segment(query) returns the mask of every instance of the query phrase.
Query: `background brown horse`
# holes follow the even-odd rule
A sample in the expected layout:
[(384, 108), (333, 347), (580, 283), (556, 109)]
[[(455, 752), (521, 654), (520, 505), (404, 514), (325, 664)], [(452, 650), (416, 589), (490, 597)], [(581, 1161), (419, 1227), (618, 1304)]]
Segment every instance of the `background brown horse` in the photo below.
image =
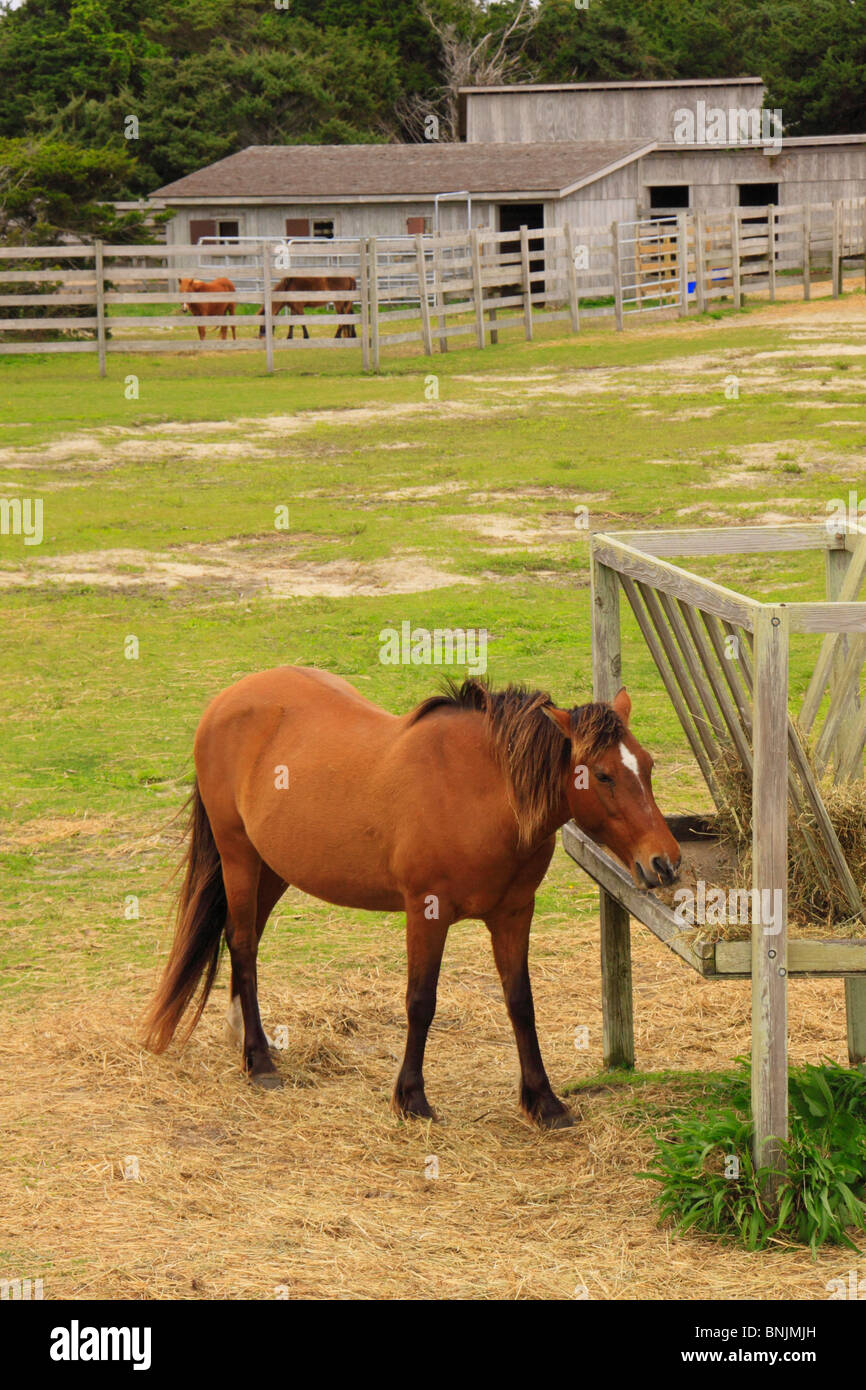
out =
[[(222, 277), (209, 282), (194, 278), (180, 279), (179, 288), (181, 294), (215, 293), (222, 292), (235, 293), (235, 285), (230, 279)], [(184, 303), (182, 307), (184, 314), (188, 312), (197, 317), (212, 317), (235, 316), (235, 302), (222, 303), (218, 302), (208, 303), (194, 302), (189, 304)], [(207, 326), (199, 324), (197, 328), (200, 340), (204, 340)], [(218, 329), (221, 339), (226, 341), (227, 333), (227, 325), (223, 324)], [(236, 330), (233, 323), (231, 329), (233, 339), (236, 340)]]
[[(354, 295), (358, 284), (352, 276), (326, 275), (297, 275), (283, 278), (274, 288), (273, 296), (288, 295), (294, 296), (286, 305), (285, 301), (275, 305), (274, 314), (278, 314), (287, 306), (291, 316), (303, 316), (307, 307), (318, 308), (326, 301), (318, 300), (305, 300), (297, 296), (305, 293), (330, 293), (349, 292)], [(349, 315), (353, 313), (354, 298), (339, 299), (333, 298), (336, 315)], [(335, 334), (336, 338), (357, 336), (354, 324), (339, 324)], [(290, 324), (287, 337), (292, 340), (294, 324)], [(306, 325), (301, 325), (305, 339), (310, 337)], [(265, 328), (263, 324), (258, 332), (260, 337), (265, 337)], [(262, 316), (265, 311), (263, 306), (257, 313)]]
[(195, 739), (196, 786), (193, 793), (191, 830), (173, 948), (147, 1021), (146, 1042), (156, 1052), (167, 1047), (204, 974), (204, 985), (188, 1031), (197, 1023), (215, 978), (224, 931), (231, 958), (230, 1026), (243, 1041), (244, 1068), (259, 1085), (279, 1084), (258, 1010), (256, 963), (258, 944), (271, 910), (290, 884), (330, 903), (379, 911), (406, 910), (408, 1043), (391, 1104), (400, 1113), (431, 1117), (421, 1068), (427, 1035), (434, 1014), (439, 970), (448, 929), (457, 920), (479, 917), (488, 927), (521, 1062), (520, 1106), (542, 1127), (561, 1127), (572, 1119), (549, 1085), (538, 1043), (528, 965), (528, 943), (536, 892), (555, 848), (555, 832), (570, 818), (630, 866), (637, 881), (648, 886), (675, 880), (681, 853), (651, 794), (651, 759), (626, 728), (632, 703), (623, 689), (613, 701), (560, 710), (545, 693), (510, 687), (498, 694), (474, 678), (398, 718), (369, 702), (340, 677), (308, 668), (285, 667), (245, 678), (216, 697), (203, 714)]

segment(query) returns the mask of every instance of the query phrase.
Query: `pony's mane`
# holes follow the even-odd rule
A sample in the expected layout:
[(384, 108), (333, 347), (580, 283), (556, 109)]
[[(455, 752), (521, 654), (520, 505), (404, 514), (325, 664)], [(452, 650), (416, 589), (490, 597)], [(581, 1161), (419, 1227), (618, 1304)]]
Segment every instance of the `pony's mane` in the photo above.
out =
[[(468, 710), (482, 713), (496, 757), (507, 772), (513, 792), (520, 845), (530, 846), (560, 805), (564, 778), (572, 752), (561, 732), (542, 710), (554, 704), (549, 693), (512, 684), (500, 691), (492, 691), (485, 680), (472, 677), (459, 684), (447, 680), (444, 691), (425, 700), (410, 715), (412, 725), (439, 709)], [(573, 738), (582, 758), (589, 759), (622, 740), (626, 728), (615, 710), (607, 703), (590, 703), (568, 710)]]

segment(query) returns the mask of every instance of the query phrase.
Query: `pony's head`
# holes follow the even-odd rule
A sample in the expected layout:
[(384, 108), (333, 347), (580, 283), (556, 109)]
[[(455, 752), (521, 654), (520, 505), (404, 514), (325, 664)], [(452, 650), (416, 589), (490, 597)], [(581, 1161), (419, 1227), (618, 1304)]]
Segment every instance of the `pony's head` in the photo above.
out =
[(565, 796), (573, 819), (590, 838), (613, 854), (630, 869), (638, 886), (653, 887), (677, 881), (682, 853), (653, 797), (651, 778), (653, 760), (628, 729), (632, 701), (623, 687), (610, 704), (600, 702), (565, 711), (548, 704), (543, 710), (572, 746)]
[[(181, 294), (192, 294), (201, 292), (203, 287), (201, 282), (194, 278), (188, 277), (180, 280), (179, 285), (179, 290)], [(187, 303), (182, 303), (182, 310), (185, 314), (190, 312), (190, 305)]]

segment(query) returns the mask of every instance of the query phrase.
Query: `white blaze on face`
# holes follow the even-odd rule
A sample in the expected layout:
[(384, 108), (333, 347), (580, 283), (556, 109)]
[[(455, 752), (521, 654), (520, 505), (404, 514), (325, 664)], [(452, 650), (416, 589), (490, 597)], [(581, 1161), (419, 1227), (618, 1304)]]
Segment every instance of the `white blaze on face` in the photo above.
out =
[(647, 794), (640, 777), (639, 765), (636, 757), (626, 746), (624, 742), (619, 743), (619, 750), (624, 767), (632, 772), (637, 780), (642, 794), (645, 800), (648, 799)]

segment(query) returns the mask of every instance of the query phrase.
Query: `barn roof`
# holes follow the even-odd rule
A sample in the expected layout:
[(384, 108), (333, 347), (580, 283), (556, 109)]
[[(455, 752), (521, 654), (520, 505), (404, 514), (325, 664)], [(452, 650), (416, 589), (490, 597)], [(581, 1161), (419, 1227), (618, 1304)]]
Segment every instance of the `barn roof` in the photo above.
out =
[(171, 202), (177, 200), (200, 202), (215, 200), (258, 201), (313, 199), (330, 202), (375, 199), (397, 201), (431, 197), (444, 192), (468, 192), (475, 196), (561, 196), (594, 181), (653, 150), (657, 142), (633, 139), (616, 141), (581, 141), (511, 144), (477, 143), (436, 143), (323, 146), (315, 145), (252, 146), (165, 186), (151, 195)]
[(718, 78), (651, 80), (631, 80), (600, 82), (583, 82), (540, 84), (515, 84), (458, 88), (459, 94), (466, 95), (506, 94), (531, 92), (590, 91), (607, 91), (641, 89), (730, 87), (748, 85), (763, 86), (763, 78), (754, 76)]
[(794, 136), (785, 136), (779, 141), (767, 141), (762, 144), (757, 144), (746, 141), (733, 145), (718, 142), (684, 143), (659, 141), (656, 148), (659, 153), (699, 154), (732, 152), (739, 153), (748, 152), (748, 148), (757, 149), (768, 149), (772, 154), (777, 143), (782, 152), (809, 147), (853, 146), (866, 144), (866, 134), (845, 134)]

